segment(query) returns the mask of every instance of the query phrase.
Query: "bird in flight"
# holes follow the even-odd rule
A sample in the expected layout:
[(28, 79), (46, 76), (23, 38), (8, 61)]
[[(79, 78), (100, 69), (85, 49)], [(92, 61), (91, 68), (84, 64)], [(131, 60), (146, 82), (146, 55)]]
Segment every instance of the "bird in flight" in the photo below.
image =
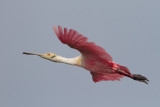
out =
[(112, 58), (102, 47), (98, 46), (93, 42), (86, 41), (89, 39), (76, 31), (77, 30), (70, 29), (64, 28), (64, 31), (61, 26), (58, 26), (58, 30), (54, 25), (53, 28), (55, 32), (55, 33), (60, 41), (64, 44), (68, 45), (68, 46), (77, 50), (81, 53), (79, 56), (72, 58), (67, 58), (54, 54), (56, 53), (39, 54), (24, 52), (23, 53), (23, 54), (30, 55), (36, 55), (41, 57), (42, 58), (47, 59), (54, 62), (63, 63), (78, 66), (83, 68), (89, 71), (92, 76), (92, 78), (94, 82), (105, 81), (110, 81), (119, 80), (124, 77), (128, 77), (134, 80), (148, 84), (149, 80), (145, 77), (139, 74), (131, 74), (127, 67), (123, 66), (120, 65), (114, 62), (113, 62)]

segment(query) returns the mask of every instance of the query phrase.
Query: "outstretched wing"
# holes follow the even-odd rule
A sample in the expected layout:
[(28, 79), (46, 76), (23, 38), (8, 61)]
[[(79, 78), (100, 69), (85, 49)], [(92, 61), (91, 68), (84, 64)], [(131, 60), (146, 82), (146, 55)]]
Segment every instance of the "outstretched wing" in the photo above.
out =
[(70, 29), (68, 32), (67, 28), (64, 28), (64, 32), (61, 26), (58, 26), (58, 31), (54, 25), (53, 28), (57, 36), (62, 43), (66, 44), (72, 48), (77, 49), (83, 56), (90, 57), (94, 58), (95, 60), (98, 59), (100, 61), (105, 61), (103, 60), (107, 61), (105, 60), (110, 61), (112, 61), (112, 58), (102, 47), (98, 46), (93, 42), (89, 42), (87, 41), (88, 39), (89, 38), (85, 37), (81, 34), (79, 34), (76, 30)]
[(94, 72), (90, 72), (92, 76), (93, 81), (96, 82), (103, 81), (107, 81), (112, 80), (110, 81), (115, 81), (115, 80), (119, 81), (121, 80), (119, 79), (124, 77), (124, 75), (121, 75), (117, 73), (113, 74), (105, 73)]

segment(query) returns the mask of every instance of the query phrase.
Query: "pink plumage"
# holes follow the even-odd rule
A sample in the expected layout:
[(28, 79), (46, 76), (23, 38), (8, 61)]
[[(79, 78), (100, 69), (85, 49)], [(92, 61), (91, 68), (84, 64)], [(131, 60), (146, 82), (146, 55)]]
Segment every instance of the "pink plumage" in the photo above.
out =
[(128, 69), (128, 68), (115, 63), (112, 60), (112, 58), (102, 47), (98, 46), (93, 42), (87, 42), (88, 38), (83, 36), (83, 35), (72, 29), (71, 28), (68, 32), (67, 28), (64, 28), (64, 31), (61, 26), (58, 26), (58, 31), (55, 26), (53, 28), (57, 36), (62, 43), (66, 44), (72, 48), (76, 49), (80, 52), (82, 56), (81, 67), (82, 67), (90, 71), (91, 74), (94, 82), (104, 81), (113, 80), (111, 81), (117, 80), (121, 80), (119, 79), (125, 76), (126, 76), (133, 79), (138, 81), (147, 83), (147, 78), (146, 78), (143, 76), (135, 74), (131, 74)]

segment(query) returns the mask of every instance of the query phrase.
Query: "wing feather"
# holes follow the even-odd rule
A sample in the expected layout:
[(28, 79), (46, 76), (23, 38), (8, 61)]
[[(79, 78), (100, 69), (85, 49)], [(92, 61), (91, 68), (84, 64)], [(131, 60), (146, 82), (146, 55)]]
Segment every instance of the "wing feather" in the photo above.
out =
[(115, 80), (119, 81), (121, 80), (119, 79), (124, 77), (124, 75), (121, 75), (116, 73), (116, 74), (102, 73), (94, 72), (90, 72), (92, 76), (93, 81), (96, 82), (103, 81), (107, 81), (112, 80), (110, 81), (115, 81)]
[(72, 29), (68, 30), (70, 31), (68, 32), (67, 28), (64, 28), (64, 33), (62, 27), (60, 26), (58, 26), (58, 31), (55, 26), (53, 28), (57, 36), (62, 43), (66, 44), (72, 48), (77, 49), (81, 54), (89, 56), (96, 57), (96, 59), (98, 58), (102, 60), (112, 61), (112, 58), (102, 47), (98, 46), (93, 42), (89, 42), (87, 41), (88, 39), (89, 38), (85, 37), (81, 34), (80, 34), (76, 31)]

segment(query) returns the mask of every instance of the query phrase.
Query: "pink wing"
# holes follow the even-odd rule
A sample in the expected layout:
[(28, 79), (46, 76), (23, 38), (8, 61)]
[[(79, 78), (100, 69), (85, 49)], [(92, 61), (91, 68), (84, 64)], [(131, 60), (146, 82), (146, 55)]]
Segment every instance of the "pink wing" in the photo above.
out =
[(94, 82), (105, 81), (111, 80), (112, 81), (116, 80), (120, 81), (120, 78), (124, 77), (124, 75), (121, 75), (117, 73), (114, 74), (104, 73), (90, 72), (92, 76), (92, 78)]
[(91, 64), (96, 62), (97, 64), (97, 61), (99, 65), (94, 68), (98, 68), (104, 65), (104, 66), (109, 66), (109, 64), (107, 65), (107, 61), (112, 62), (112, 58), (102, 47), (98, 46), (93, 42), (87, 42), (88, 38), (83, 36), (84, 35), (80, 34), (76, 31), (72, 29), (68, 30), (70, 31), (68, 32), (67, 28), (64, 28), (64, 32), (61, 26), (58, 26), (58, 31), (55, 26), (53, 28), (57, 36), (62, 43), (66, 44), (72, 48), (77, 49), (84, 57), (84, 62), (86, 67), (85, 68), (91, 71), (92, 78), (94, 82), (104, 81), (111, 80), (121, 80), (119, 79), (125, 76), (118, 74), (111, 74), (107, 73), (95, 72), (92, 70), (93, 66), (91, 68)]
[[(68, 32), (67, 28), (64, 28), (64, 33), (62, 27), (60, 26), (58, 26), (58, 30), (59, 30), (58, 32), (55, 26), (53, 26), (53, 28), (57, 36), (62, 43), (66, 44), (72, 48), (76, 49), (82, 54), (85, 56), (92, 56), (96, 60), (98, 59), (100, 61), (105, 61), (103, 60), (107, 61), (105, 60), (110, 61), (112, 61), (112, 58), (102, 47), (98, 46), (93, 42), (89, 42), (87, 41), (88, 39), (89, 38), (85, 37), (81, 34), (80, 34), (76, 31), (72, 29), (68, 30), (70, 31)], [(93, 58), (92, 60), (94, 60)]]

